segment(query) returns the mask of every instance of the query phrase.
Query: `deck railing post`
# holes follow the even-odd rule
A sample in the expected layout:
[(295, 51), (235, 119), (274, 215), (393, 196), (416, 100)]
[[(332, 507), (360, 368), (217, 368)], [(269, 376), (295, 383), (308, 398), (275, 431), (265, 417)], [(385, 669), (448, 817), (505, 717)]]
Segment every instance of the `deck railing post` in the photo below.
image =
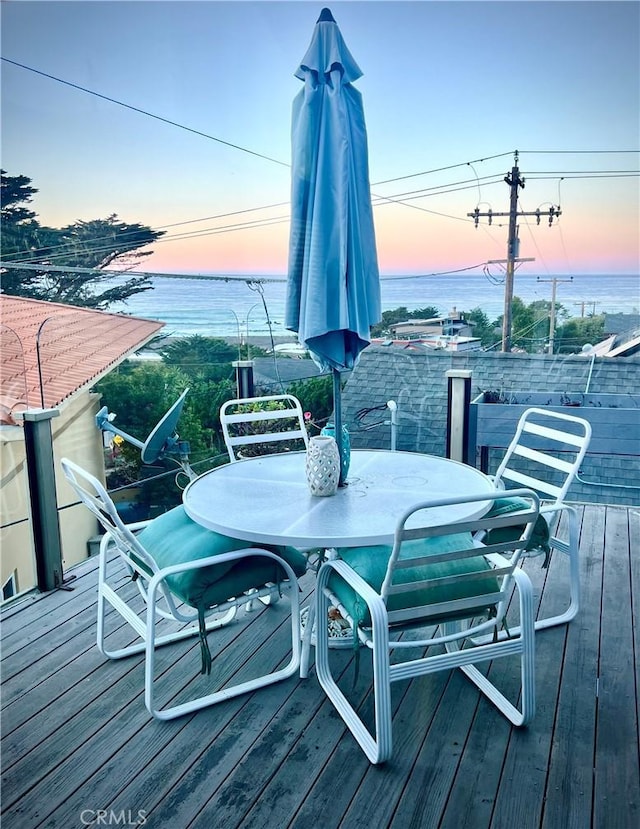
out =
[(59, 409), (32, 409), (23, 411), (26, 458), (38, 587), (42, 591), (53, 590), (63, 584), (63, 571), (61, 543), (56, 491), (51, 419), (60, 415)]
[(248, 398), (254, 396), (254, 383), (253, 374), (254, 360), (235, 360), (232, 364), (236, 372), (237, 398)]
[(470, 463), (469, 454), (469, 423), (471, 391), (471, 381), (472, 371), (452, 369), (446, 372), (448, 384), (447, 433), (446, 446), (446, 457), (466, 464)]

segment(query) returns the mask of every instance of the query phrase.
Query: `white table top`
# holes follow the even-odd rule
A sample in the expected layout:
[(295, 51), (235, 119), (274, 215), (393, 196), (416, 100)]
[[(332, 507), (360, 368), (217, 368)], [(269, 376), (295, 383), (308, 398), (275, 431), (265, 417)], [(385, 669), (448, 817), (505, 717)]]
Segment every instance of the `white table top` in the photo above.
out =
[[(356, 450), (351, 452), (351, 461), (347, 484), (333, 496), (319, 497), (310, 495), (305, 474), (305, 452), (297, 452), (257, 457), (219, 467), (192, 481), (182, 494), (185, 511), (195, 522), (223, 534), (257, 543), (288, 544), (304, 548), (359, 546), (373, 544), (391, 544), (398, 519), (410, 506), (426, 500), (464, 495), (478, 495), (495, 491), (492, 482), (478, 470), (451, 460), (417, 453)], [(432, 512), (433, 522), (441, 523), (471, 519), (483, 515), (489, 502), (477, 502), (470, 507), (464, 504)]]

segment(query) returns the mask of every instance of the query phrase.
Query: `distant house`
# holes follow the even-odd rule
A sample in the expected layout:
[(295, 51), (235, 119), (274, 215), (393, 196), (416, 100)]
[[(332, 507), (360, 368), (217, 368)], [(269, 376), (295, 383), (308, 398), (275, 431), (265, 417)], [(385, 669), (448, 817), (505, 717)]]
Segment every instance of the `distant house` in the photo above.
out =
[[(105, 479), (101, 434), (94, 424), (100, 397), (90, 390), (96, 382), (155, 336), (164, 324), (128, 316), (97, 311), (66, 305), (0, 295), (0, 367), (0, 503), (1, 509), (0, 544), (2, 555), (0, 575), (3, 600), (33, 587), (36, 581), (24, 434), (21, 415), (26, 410), (57, 409), (60, 415), (51, 420), (55, 464), (65, 455), (76, 461), (101, 479)], [(96, 522), (83, 507), (64, 508), (77, 500), (61, 474), (56, 482), (58, 500), (64, 568), (87, 557), (87, 540), (96, 533)]]
[(458, 310), (454, 307), (447, 316), (424, 319), (411, 319), (390, 325), (390, 332), (395, 339), (418, 339), (443, 337), (471, 337), (473, 333), (473, 323), (467, 322)]
[(481, 350), (482, 346), (481, 338), (455, 335), (435, 335), (423, 335), (416, 339), (392, 339), (374, 338), (371, 343), (387, 346), (395, 345), (405, 349), (421, 352), (429, 350), (466, 351), (477, 350)]
[(454, 351), (458, 352), (465, 351), (474, 351), (481, 350), (482, 344), (481, 339), (477, 337), (458, 335), (442, 335), (435, 337), (430, 337), (426, 338), (422, 341), (424, 346), (429, 349)]
[(587, 354), (608, 357), (630, 356), (640, 353), (640, 314), (604, 314), (605, 320), (604, 326), (606, 338), (599, 343), (595, 344)]
[(420, 351), (432, 349), (454, 351), (480, 350), (481, 346), (481, 339), (472, 336), (474, 323), (466, 321), (459, 311), (454, 307), (447, 316), (424, 319), (412, 319), (389, 325), (390, 338), (374, 338), (373, 342), (387, 346), (394, 345)]

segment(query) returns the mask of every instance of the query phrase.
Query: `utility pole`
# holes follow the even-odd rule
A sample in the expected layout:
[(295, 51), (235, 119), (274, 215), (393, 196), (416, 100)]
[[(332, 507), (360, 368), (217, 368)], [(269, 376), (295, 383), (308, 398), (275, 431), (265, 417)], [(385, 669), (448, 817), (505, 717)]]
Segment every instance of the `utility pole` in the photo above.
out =
[(591, 316), (595, 316), (595, 308), (598, 302), (594, 301), (588, 301), (582, 300), (578, 302), (574, 302), (574, 305), (581, 305), (581, 318), (585, 318), (585, 306), (588, 304), (592, 306)]
[(501, 352), (509, 352), (511, 347), (512, 311), (513, 293), (515, 266), (516, 261), (525, 261), (518, 258), (519, 248), (517, 221), (518, 216), (536, 216), (538, 226), (541, 216), (549, 216), (549, 225), (553, 223), (553, 218), (561, 215), (560, 207), (553, 206), (546, 211), (537, 210), (532, 212), (518, 211), (517, 207), (518, 197), (518, 188), (524, 189), (525, 179), (520, 176), (518, 165), (518, 150), (514, 154), (514, 164), (510, 174), (505, 175), (504, 180), (510, 187), (510, 208), (508, 213), (495, 212), (491, 210), (482, 214), (477, 206), (473, 213), (467, 213), (468, 217), (474, 218), (476, 229), (480, 217), (486, 217), (491, 225), (493, 217), (509, 217), (509, 224), (507, 248), (505, 291)]
[(560, 279), (556, 277), (549, 279), (543, 279), (539, 277), (537, 279), (538, 282), (552, 282), (552, 292), (550, 314), (550, 325), (549, 334), (548, 353), (553, 354), (554, 352), (555, 317), (556, 297), (557, 284), (560, 282), (573, 282), (573, 277), (566, 279)]

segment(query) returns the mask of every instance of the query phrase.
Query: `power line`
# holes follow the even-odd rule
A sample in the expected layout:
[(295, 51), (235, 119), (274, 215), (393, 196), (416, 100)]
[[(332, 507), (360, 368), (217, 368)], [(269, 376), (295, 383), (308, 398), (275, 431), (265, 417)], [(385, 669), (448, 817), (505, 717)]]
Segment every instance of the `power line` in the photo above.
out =
[[(448, 190), (440, 190), (440, 192), (432, 193), (420, 192), (416, 195), (405, 196), (401, 194), (402, 198), (391, 196), (375, 196), (376, 201), (371, 203), (373, 207), (379, 207), (384, 203), (397, 204), (430, 214), (467, 223), (469, 220), (461, 216), (457, 216), (438, 211), (433, 210), (411, 203), (413, 201), (434, 196), (446, 195), (475, 187), (476, 184), (459, 187), (455, 187)], [(498, 180), (486, 183), (491, 184), (498, 183)]]
[(509, 151), (502, 153), (493, 155), (467, 162), (462, 162), (442, 167), (405, 175), (376, 182), (371, 186), (376, 186), (415, 177), (451, 170), (462, 166), (466, 166), (512, 155), (514, 151)]
[[(399, 203), (410, 207), (409, 202), (425, 198), (429, 198), (435, 196), (447, 195), (469, 189), (475, 189), (477, 185), (476, 180), (463, 180), (456, 182), (452, 182), (427, 188), (423, 188), (418, 190), (406, 191), (389, 196), (374, 196), (379, 201), (389, 201)], [(495, 174), (481, 178), (486, 187), (487, 186), (502, 182), (502, 175)]]
[[(217, 137), (132, 105), (69, 81), (2, 56), (3, 61), (46, 78), (131, 110), (167, 124), (241, 151), (290, 168), (289, 163), (280, 160)], [(484, 162), (511, 155), (513, 151), (508, 151), (468, 161), (422, 171), (375, 182), (373, 186), (379, 185), (449, 170)], [(522, 151), (532, 154), (625, 154), (638, 153), (638, 150), (576, 150), (570, 151), (537, 150), (533, 151)]]
[(13, 65), (94, 96), (178, 128), (211, 140), (221, 144), (240, 151), (289, 168), (290, 164), (211, 135), (142, 109), (68, 81), (2, 56), (2, 60)]
[[(222, 213), (212, 216), (161, 225), (154, 231), (164, 233), (164, 229), (213, 220), (253, 212), (270, 209), (288, 204), (288, 202), (280, 202), (254, 208), (250, 208)], [(66, 255), (75, 251), (76, 247), (75, 242), (66, 242), (53, 246), (47, 246), (11, 253), (14, 259), (24, 254), (24, 259), (33, 260), (40, 252), (48, 257)], [(120, 234), (119, 239), (124, 239), (129, 235), (134, 235), (139, 232), (139, 228)], [(183, 238), (188, 238), (190, 233), (167, 236), (167, 240)], [(113, 238), (110, 236), (95, 237), (94, 242), (101, 242)], [(100, 252), (100, 250), (112, 250), (111, 246), (107, 248), (93, 248), (91, 252)], [(249, 227), (256, 221), (272, 221), (267, 219), (251, 221), (246, 223)], [(204, 234), (205, 230), (193, 231), (194, 234)], [(275, 217), (280, 220), (288, 217)], [(54, 250), (58, 252), (54, 254), (50, 252)], [(229, 225), (232, 229), (237, 226)], [(212, 231), (216, 229), (207, 229)]]
[(14, 268), (18, 270), (39, 271), (47, 271), (61, 273), (74, 273), (101, 276), (106, 275), (114, 277), (141, 277), (146, 279), (157, 278), (188, 279), (188, 280), (238, 282), (250, 283), (275, 282), (284, 283), (283, 277), (256, 276), (243, 276), (173, 273), (162, 273), (131, 271), (121, 271), (106, 269), (58, 266), (45, 263), (39, 264), (5, 261), (0, 264), (5, 268)]
[[(473, 162), (462, 162), (385, 180), (376, 184), (382, 184), (467, 166), (474, 171), (477, 178), (464, 180), (386, 196), (372, 194), (375, 200), (373, 206), (379, 206), (383, 203), (398, 204), (430, 214), (459, 221), (469, 222), (467, 218), (425, 208), (409, 202), (437, 195), (445, 195), (476, 187), (481, 180), (488, 186), (502, 181), (495, 175), (489, 175), (479, 178), (473, 167)], [(154, 243), (180, 240), (273, 225), (289, 220), (287, 215), (268, 219), (261, 219), (214, 228), (203, 229), (189, 233), (170, 235), (162, 239), (156, 239)], [(572, 171), (565, 173), (554, 173), (546, 171), (528, 174), (529, 179), (543, 180), (547, 177), (572, 178), (602, 178), (640, 175), (640, 171)], [(13, 253), (14, 260), (22, 257), (31, 261), (37, 261), (38, 254), (46, 255), (47, 260), (73, 253), (76, 248), (73, 241), (54, 247), (33, 248), (27, 251)], [(249, 208), (160, 226), (157, 230), (191, 224), (283, 206), (289, 202), (279, 202), (253, 208)], [(128, 105), (57, 78), (6, 58), (1, 58), (8, 62), (114, 102), (161, 120), (166, 120), (140, 109)], [(502, 153), (474, 160), (478, 163), (502, 157), (509, 153)], [(594, 151), (539, 151), (543, 152), (589, 153)], [(107, 252), (110, 247), (94, 248), (93, 252)], [(183, 126), (183, 128), (216, 140), (220, 140)], [(595, 151), (604, 153), (613, 152), (625, 153), (634, 151)], [(228, 142), (222, 142), (242, 150), (246, 149)], [(268, 155), (256, 154), (268, 160), (272, 160)], [(181, 127), (177, 122), (169, 122)], [(138, 232), (132, 228), (131, 234)], [(255, 155), (254, 151), (245, 150)]]
[[(390, 196), (376, 196), (373, 206), (379, 206), (383, 203), (396, 203), (434, 215), (459, 221), (469, 222), (469, 219), (422, 207), (409, 203), (415, 200), (453, 193), (475, 188), (477, 184), (476, 180), (468, 179), (414, 191), (408, 191)], [(203, 237), (204, 236), (270, 226), (288, 221), (289, 214), (275, 217), (251, 220), (244, 222), (171, 235), (154, 240), (153, 244)], [(12, 254), (14, 260), (23, 257), (22, 261), (37, 261), (40, 253), (47, 261), (74, 253), (77, 247), (74, 242), (67, 242), (54, 247), (50, 246)], [(286, 205), (288, 201), (228, 212), (209, 217), (184, 221), (160, 226), (158, 230), (186, 225), (264, 210)], [(585, 178), (601, 178), (627, 175), (626, 171), (593, 171), (592, 175), (581, 176)], [(499, 183), (503, 180), (492, 175), (479, 178), (487, 186)], [(109, 246), (92, 248), (93, 253), (107, 252), (113, 249)], [(528, 179), (543, 180), (552, 176), (528, 174)], [(557, 173), (559, 179), (579, 177), (571, 173)], [(491, 219), (504, 215), (509, 215), (490, 211)], [(139, 230), (133, 229), (128, 233), (135, 234)], [(128, 234), (124, 232), (120, 238), (124, 239)], [(466, 214), (474, 219), (476, 214)], [(640, 171), (632, 174), (640, 176)], [(96, 242), (103, 241), (97, 237)], [(110, 237), (103, 237), (105, 241)]]
[[(155, 245), (167, 242), (186, 240), (241, 230), (246, 230), (270, 226), (288, 221), (289, 216), (263, 219), (232, 225), (227, 225), (220, 228), (206, 229), (160, 237), (137, 248), (127, 249), (122, 249), (122, 255), (133, 254), (152, 244)], [(113, 251), (113, 244), (98, 245), (79, 251), (75, 243), (69, 242), (56, 247), (52, 246), (41, 249), (40, 257), (32, 255), (37, 251), (29, 251), (29, 256), (21, 260), (12, 259), (14, 266), (19, 261), (39, 265), (40, 270), (46, 269), (51, 261), (69, 256), (88, 253), (95, 254), (108, 253)], [(93, 240), (97, 242), (106, 241), (111, 237), (107, 236)], [(9, 264), (0, 259), (0, 265), (9, 268)], [(62, 266), (69, 273), (73, 268)]]
[(590, 154), (636, 154), (640, 153), (640, 149), (630, 150), (622, 150), (617, 149), (613, 150), (528, 150), (520, 151), (521, 154)]
[[(165, 273), (134, 271), (133, 270), (121, 271), (107, 269), (52, 265), (45, 263), (38, 264), (10, 261), (2, 261), (0, 266), (4, 268), (13, 268), (17, 270), (38, 271), (47, 271), (61, 273), (73, 273), (117, 277), (139, 277), (147, 279), (159, 278), (207, 281), (242, 282), (253, 285), (258, 285), (262, 283), (273, 283), (286, 284), (286, 277), (209, 274), (177, 273)], [(380, 281), (400, 281), (408, 279), (416, 279), (429, 278), (460, 273), (486, 266), (486, 262), (451, 270), (419, 274), (392, 276), (380, 276)]]
[(592, 175), (596, 176), (601, 174), (613, 176), (622, 175), (636, 175), (640, 174), (640, 170), (577, 170), (573, 171), (541, 171), (529, 172), (525, 171), (528, 177), (535, 175), (567, 176), (576, 175)]
[[(475, 183), (466, 185), (462, 182), (455, 182), (450, 185), (440, 185), (426, 190), (439, 190), (439, 192), (411, 191), (407, 194), (401, 193), (396, 196), (376, 197), (379, 201), (372, 205), (377, 207), (382, 202), (398, 203), (430, 214), (461, 221), (468, 222), (468, 219), (432, 210), (408, 203), (412, 200), (451, 193), (475, 187)], [(156, 244), (223, 233), (269, 226), (286, 222), (290, 218), (288, 214), (275, 217), (250, 220), (246, 222), (230, 224), (215, 228), (200, 229), (189, 232), (167, 235), (152, 242)], [(13, 260), (17, 260), (37, 262), (39, 253), (45, 261), (66, 256), (77, 251), (76, 242), (71, 241), (55, 246), (46, 246), (12, 254)], [(179, 226), (272, 208), (287, 204), (287, 201), (260, 207), (229, 212), (210, 217), (159, 226), (158, 230)], [(107, 252), (112, 250), (112, 245), (91, 247), (91, 253)], [(120, 239), (124, 239), (129, 234), (134, 235), (139, 230), (133, 230), (121, 234)], [(93, 241), (98, 242), (110, 240), (109, 235), (102, 238), (98, 237)], [(499, 178), (494, 181), (485, 181), (486, 185), (498, 183)], [(482, 180), (493, 179), (493, 176), (485, 176)], [(457, 184), (465, 185), (458, 188)], [(450, 189), (438, 189), (447, 187)]]
[[(468, 179), (414, 191), (408, 191), (390, 196), (376, 196), (372, 206), (377, 207), (383, 203), (400, 204), (429, 214), (469, 223), (470, 219), (433, 210), (409, 203), (415, 200), (449, 194), (475, 188), (477, 184), (476, 180)], [(197, 238), (224, 233), (265, 227), (286, 222), (290, 219), (288, 214), (275, 217), (251, 220), (243, 222), (170, 235), (154, 240), (153, 244)], [(12, 254), (14, 261), (23, 257), (22, 261), (38, 261), (38, 253), (45, 257), (47, 261), (68, 255), (76, 251), (76, 246), (73, 241), (55, 246), (49, 246)], [(214, 216), (163, 225), (157, 229), (181, 226), (269, 209), (285, 205), (289, 202), (280, 202), (254, 208), (250, 208), (218, 214)], [(486, 186), (501, 183), (503, 179), (493, 175), (480, 177)], [(102, 247), (94, 247), (91, 252), (98, 253), (112, 251), (112, 245)], [(599, 174), (583, 177), (603, 178), (606, 171), (595, 171)], [(491, 219), (509, 214), (490, 211)], [(537, 174), (528, 174), (529, 179), (538, 179)], [(558, 173), (561, 179), (573, 175)], [(124, 239), (129, 234), (123, 233), (120, 238)], [(128, 233), (133, 234), (139, 231), (133, 229)], [(537, 210), (530, 215), (539, 215)], [(540, 181), (546, 178), (540, 175)], [(103, 241), (97, 237), (96, 242)], [(103, 237), (105, 241), (111, 237)], [(470, 217), (476, 214), (466, 214)]]
[[(58, 77), (51, 74), (2, 56), (1, 60), (25, 70), (136, 112), (224, 145), (277, 164), (281, 166), (290, 167), (289, 163), (225, 140), (140, 108)], [(449, 170), (463, 166), (467, 166), (511, 155), (515, 151), (508, 151), (473, 160), (431, 169), (375, 182), (373, 186), (379, 185)], [(567, 154), (571, 155), (584, 154), (638, 154), (640, 150), (529, 150), (520, 152), (531, 154)], [(621, 171), (636, 174), (638, 171)]]
[[(154, 240), (153, 244), (164, 242), (181, 240), (245, 229), (268, 226), (281, 223), (289, 220), (289, 214), (275, 217), (250, 220), (246, 222), (227, 225), (221, 227), (196, 230), (189, 232), (170, 235), (163, 238)], [(54, 246), (50, 245), (39, 248), (31, 248), (25, 251), (19, 251), (12, 254), (13, 260), (32, 261), (37, 261), (39, 253), (48, 260), (68, 255), (76, 251), (76, 244), (72, 241)], [(268, 209), (288, 204), (288, 202), (281, 202), (269, 205), (224, 213), (213, 216), (158, 226), (155, 230), (164, 232), (165, 228), (175, 227)], [(468, 220), (460, 217), (407, 204), (405, 205), (431, 214), (464, 221)], [(431, 195), (441, 195), (447, 192), (455, 192), (460, 189), (468, 188), (456, 188), (449, 191), (442, 191), (438, 193), (412, 196), (411, 198), (425, 198)], [(112, 245), (102, 247), (93, 247), (91, 252), (98, 253), (112, 250)], [(400, 198), (391, 197), (376, 197), (381, 201), (403, 203)], [(120, 239), (125, 239), (126, 235), (138, 233), (137, 229), (121, 234)], [(106, 236), (101, 238), (96, 236), (95, 242), (106, 241), (112, 237)], [(372, 206), (378, 206), (379, 202)]]
[[(387, 196), (376, 196), (372, 194), (377, 201), (373, 206), (378, 206), (382, 203), (397, 203), (429, 214), (466, 222), (465, 218), (427, 209), (417, 205), (409, 204), (410, 200), (425, 198), (432, 195), (444, 195), (468, 188), (463, 185), (472, 180), (462, 181), (439, 185), (421, 190)], [(289, 202), (279, 202), (257, 207), (227, 212), (211, 216), (162, 225), (154, 230), (163, 231), (167, 228), (175, 227), (237, 215), (271, 209), (289, 204)], [(39, 253), (46, 255), (47, 259), (65, 255), (65, 251), (72, 252), (76, 249), (73, 242), (59, 244), (55, 249), (56, 253), (52, 253), (53, 247), (32, 248), (28, 251), (12, 253), (14, 259), (22, 257), (35, 262)], [(192, 236), (213, 235), (221, 232), (242, 229), (242, 224), (225, 226), (226, 228), (215, 228), (193, 232)], [(245, 224), (247, 228), (279, 223), (288, 219), (288, 215), (274, 219), (252, 220)], [(161, 240), (166, 241), (189, 238), (189, 235), (174, 235)], [(462, 166), (467, 166), (471, 162), (464, 162), (440, 169), (451, 169)], [(499, 181), (489, 181), (496, 176), (483, 176), (482, 180), (488, 185)], [(409, 178), (420, 173), (407, 176), (401, 176), (398, 180)], [(100, 252), (101, 248), (93, 248), (94, 252)], [(427, 190), (435, 190), (440, 192), (428, 193)], [(123, 233), (120, 238), (125, 238), (128, 233)], [(96, 242), (103, 241), (97, 237)], [(386, 181), (393, 182), (394, 178)], [(133, 229), (130, 233), (137, 232)], [(110, 247), (103, 250), (111, 250)]]
[(579, 174), (563, 173), (546, 174), (529, 173), (527, 177), (531, 180), (542, 180), (569, 179), (573, 180), (584, 179), (591, 179), (593, 180), (602, 179), (636, 177), (640, 176), (640, 171), (633, 171), (621, 173), (599, 173), (597, 172), (583, 175)]
[(452, 270), (429, 273), (410, 275), (392, 276), (388, 277), (380, 276), (381, 281), (400, 281), (409, 279), (427, 278), (448, 275), (452, 275), (472, 270), (486, 266), (486, 262), (482, 262), (469, 266)]
[(247, 208), (223, 213), (212, 216), (189, 220), (184, 220), (180, 222), (176, 222), (159, 226), (156, 230), (162, 230), (168, 228), (180, 226), (204, 221), (208, 221), (256, 211), (272, 209), (278, 207), (282, 207), (290, 203), (286, 201), (284, 202), (274, 203), (251, 208)]

